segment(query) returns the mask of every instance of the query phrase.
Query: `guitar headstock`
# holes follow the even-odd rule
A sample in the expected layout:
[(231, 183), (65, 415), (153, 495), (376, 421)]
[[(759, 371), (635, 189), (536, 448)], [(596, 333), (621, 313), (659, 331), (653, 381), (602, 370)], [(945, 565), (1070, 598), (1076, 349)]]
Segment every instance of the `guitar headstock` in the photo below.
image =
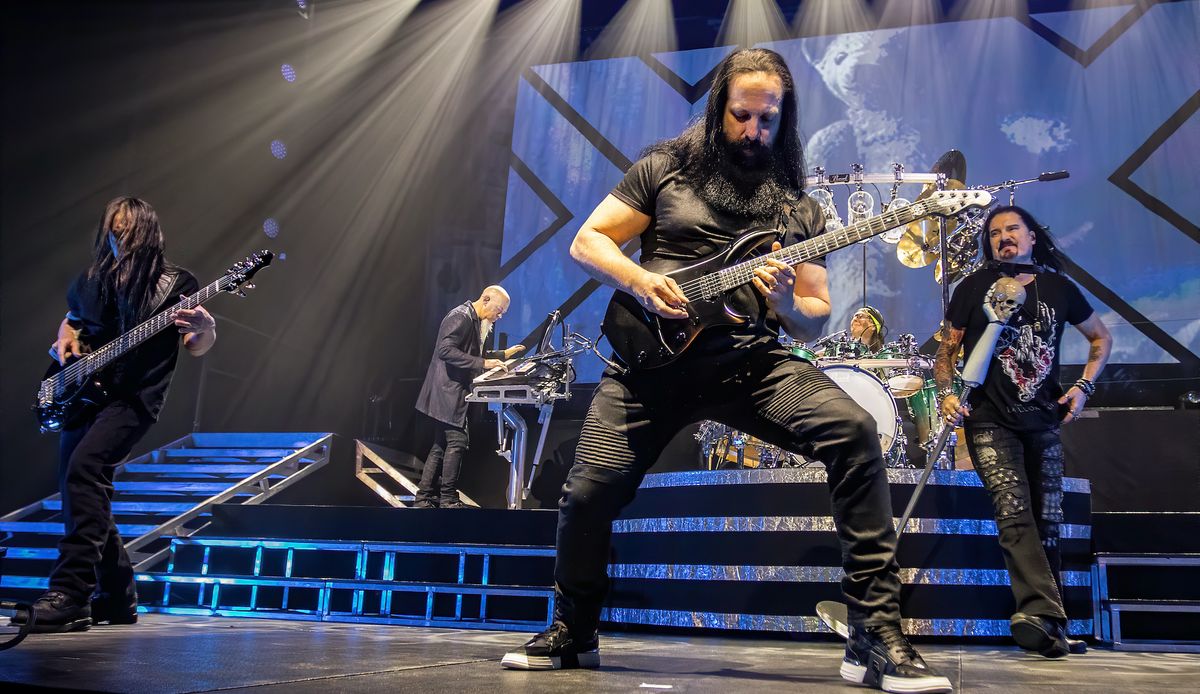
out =
[(229, 268), (226, 273), (229, 283), (223, 290), (235, 293), (240, 293), (243, 286), (248, 289), (254, 287), (249, 282), (257, 272), (270, 265), (274, 257), (274, 252), (265, 249), (253, 253)]
[(992, 194), (986, 190), (972, 189), (963, 189), (959, 190), (948, 190), (934, 191), (922, 201), (927, 205), (928, 213), (948, 217), (972, 208), (983, 208), (992, 204), (993, 200)]

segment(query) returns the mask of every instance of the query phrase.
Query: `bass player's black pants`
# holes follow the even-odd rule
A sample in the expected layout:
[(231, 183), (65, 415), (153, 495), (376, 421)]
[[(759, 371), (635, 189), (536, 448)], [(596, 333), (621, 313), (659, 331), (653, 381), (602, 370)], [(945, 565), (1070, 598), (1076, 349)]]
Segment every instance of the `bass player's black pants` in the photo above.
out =
[(96, 588), (118, 600), (128, 597), (131, 604), (136, 595), (133, 570), (112, 514), (113, 476), (116, 468), (153, 424), (153, 420), (141, 405), (135, 402), (120, 400), (107, 405), (81, 427), (62, 431), (60, 439), (60, 487), (65, 533), (58, 546), (59, 558), (50, 576), (49, 589), (63, 592), (79, 604), (87, 604)]
[(620, 376), (610, 369), (599, 382), (584, 423), (574, 465), (567, 476), (559, 506), (556, 567), (556, 618), (584, 639), (597, 627), (608, 584), (607, 572), (612, 522), (632, 499), (643, 477), (672, 438), (684, 425), (703, 419), (716, 420), (771, 443), (825, 463), (844, 571), (842, 586), (852, 623), (861, 627), (899, 621), (899, 579), (895, 555), (896, 541), (887, 481), (874, 419), (818, 369), (777, 346), (761, 346), (714, 356), (681, 360), (665, 368)]

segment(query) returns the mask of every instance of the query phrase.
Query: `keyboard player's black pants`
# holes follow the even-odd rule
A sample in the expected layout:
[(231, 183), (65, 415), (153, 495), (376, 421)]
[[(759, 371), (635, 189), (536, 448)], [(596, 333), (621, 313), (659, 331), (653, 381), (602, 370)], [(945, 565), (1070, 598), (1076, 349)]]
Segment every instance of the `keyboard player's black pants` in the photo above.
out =
[(463, 460), (469, 445), (469, 436), (466, 428), (438, 422), (439, 429), (432, 447), (424, 465), (423, 472), (415, 500), (419, 504), (423, 502), (441, 506), (457, 505), (459, 501), (457, 487)]

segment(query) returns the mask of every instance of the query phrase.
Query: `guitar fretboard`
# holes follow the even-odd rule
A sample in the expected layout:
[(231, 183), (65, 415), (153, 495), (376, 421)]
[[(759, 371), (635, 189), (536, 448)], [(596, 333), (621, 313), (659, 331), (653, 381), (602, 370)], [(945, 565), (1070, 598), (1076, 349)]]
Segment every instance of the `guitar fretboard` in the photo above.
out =
[(824, 255), (929, 215), (932, 207), (927, 201), (920, 201), (847, 226), (837, 231), (824, 234), (730, 266), (700, 278), (703, 297), (707, 298), (749, 282), (755, 277), (755, 270), (766, 265), (769, 259), (774, 259), (793, 266)]
[(75, 362), (52, 377), (56, 394), (61, 394), (68, 385), (81, 383), (92, 375), (174, 323), (172, 316), (174, 312), (183, 309), (193, 309), (209, 300), (232, 285), (234, 276), (226, 275), (201, 289), (172, 307), (161, 312)]

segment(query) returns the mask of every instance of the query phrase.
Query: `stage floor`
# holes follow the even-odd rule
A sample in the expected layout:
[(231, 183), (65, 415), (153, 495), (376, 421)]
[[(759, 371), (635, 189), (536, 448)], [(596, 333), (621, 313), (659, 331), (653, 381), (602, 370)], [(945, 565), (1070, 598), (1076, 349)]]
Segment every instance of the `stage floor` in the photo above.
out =
[[(504, 671), (498, 664), (503, 652), (527, 638), (518, 633), (266, 620), (186, 617), (144, 614), (136, 626), (100, 627), (78, 634), (33, 636), (14, 649), (0, 653), (0, 682), (115, 692), (196, 692), (255, 688), (256, 692), (480, 691), (565, 693), (619, 691), (755, 692), (850, 691), (867, 689), (843, 683), (837, 675), (842, 650), (835, 642), (631, 634), (602, 636), (603, 668), (597, 671), (531, 672)], [(1061, 661), (1048, 661), (1007, 647), (924, 644), (921, 649), (929, 662), (950, 677), (958, 692), (997, 691), (1012, 692), (1193, 691), (1200, 676), (1200, 655), (1098, 651)]]

